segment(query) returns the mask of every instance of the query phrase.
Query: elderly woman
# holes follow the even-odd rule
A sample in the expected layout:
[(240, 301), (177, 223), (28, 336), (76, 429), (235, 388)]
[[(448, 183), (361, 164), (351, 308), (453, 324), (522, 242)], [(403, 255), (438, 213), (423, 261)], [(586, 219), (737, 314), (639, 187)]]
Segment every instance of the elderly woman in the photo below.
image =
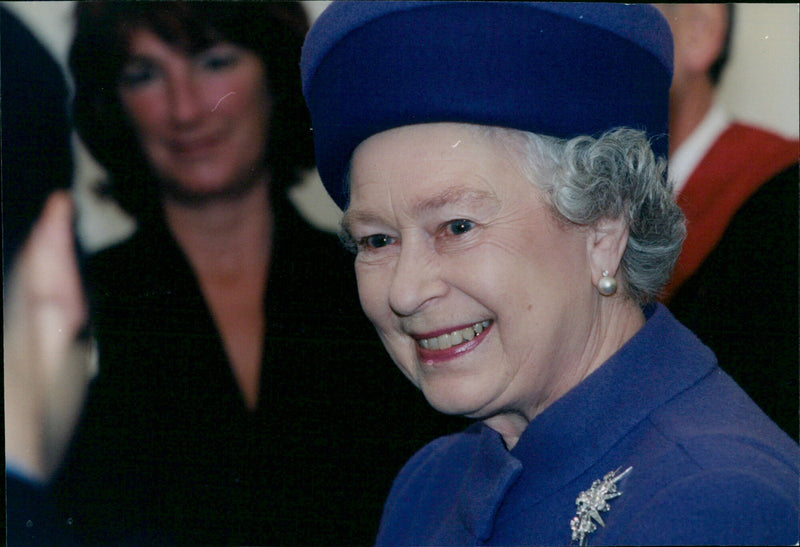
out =
[(794, 543), (798, 536), (798, 449), (718, 367), (714, 355), (655, 301), (680, 249), (685, 226), (665, 178), (667, 109), (672, 57), (670, 29), (656, 10), (642, 5), (393, 2), (385, 4), (343, 2), (323, 12), (305, 41), (302, 63), (304, 90), (312, 115), (319, 171), (330, 194), (344, 210), (343, 232), (356, 251), (356, 272), (361, 303), (393, 360), (437, 410), (478, 420), (463, 433), (437, 439), (417, 453), (398, 475), (385, 508), (377, 544), (609, 544)]

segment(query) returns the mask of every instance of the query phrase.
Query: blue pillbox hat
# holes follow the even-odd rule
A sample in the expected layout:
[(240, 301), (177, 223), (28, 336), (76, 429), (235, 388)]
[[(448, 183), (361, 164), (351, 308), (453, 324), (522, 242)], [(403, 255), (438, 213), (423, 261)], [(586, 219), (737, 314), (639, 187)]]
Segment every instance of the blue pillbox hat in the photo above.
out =
[(303, 47), (301, 65), (304, 95), (311, 113), (318, 171), (328, 192), (340, 208), (346, 208), (349, 198), (344, 179), (352, 152), (362, 141), (377, 133), (400, 126), (447, 121), (499, 126), (563, 138), (585, 135), (597, 136), (614, 127), (630, 127), (646, 131), (655, 154), (667, 157), (668, 95), (672, 74), (672, 39), (668, 23), (654, 7), (639, 4), (413, 1), (366, 2), (346, 1), (332, 3), (313, 24)]

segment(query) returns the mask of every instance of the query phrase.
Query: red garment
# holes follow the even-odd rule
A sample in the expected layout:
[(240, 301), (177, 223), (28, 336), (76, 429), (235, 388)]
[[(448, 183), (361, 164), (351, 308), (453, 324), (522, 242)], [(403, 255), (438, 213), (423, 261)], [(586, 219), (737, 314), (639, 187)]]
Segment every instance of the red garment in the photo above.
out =
[(718, 138), (689, 177), (678, 197), (678, 203), (686, 216), (687, 226), (687, 236), (671, 279), (666, 288), (662, 300), (667, 301), (685, 281), (692, 276), (721, 239), (730, 221), (742, 205), (767, 181), (797, 161), (800, 156), (800, 143), (796, 140), (790, 140), (759, 128), (734, 122)]

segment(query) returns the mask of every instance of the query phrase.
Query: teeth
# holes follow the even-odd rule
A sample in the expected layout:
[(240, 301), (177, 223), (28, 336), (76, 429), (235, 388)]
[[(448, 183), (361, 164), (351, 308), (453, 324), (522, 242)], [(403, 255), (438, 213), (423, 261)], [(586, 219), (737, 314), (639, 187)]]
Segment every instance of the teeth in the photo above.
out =
[(462, 329), (431, 338), (418, 340), (418, 344), (421, 348), (433, 350), (443, 350), (470, 340), (483, 332), (483, 330), (489, 326), (490, 322), (487, 320)]

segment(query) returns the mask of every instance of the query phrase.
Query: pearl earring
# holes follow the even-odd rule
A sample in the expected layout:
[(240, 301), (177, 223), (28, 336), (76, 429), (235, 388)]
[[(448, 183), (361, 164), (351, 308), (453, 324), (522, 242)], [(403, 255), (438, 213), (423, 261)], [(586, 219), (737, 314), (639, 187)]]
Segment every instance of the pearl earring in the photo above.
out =
[(617, 281), (613, 276), (609, 276), (608, 270), (603, 270), (601, 279), (597, 282), (597, 289), (600, 294), (604, 296), (611, 296), (616, 292), (617, 288)]

